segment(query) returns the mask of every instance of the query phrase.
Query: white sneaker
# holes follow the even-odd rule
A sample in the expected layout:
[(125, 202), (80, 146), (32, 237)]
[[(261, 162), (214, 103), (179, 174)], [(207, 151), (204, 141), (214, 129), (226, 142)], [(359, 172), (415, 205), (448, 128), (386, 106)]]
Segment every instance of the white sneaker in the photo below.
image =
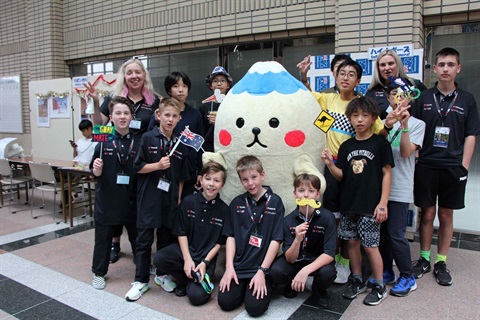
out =
[(100, 290), (104, 289), (106, 287), (106, 283), (105, 278), (106, 277), (98, 276), (94, 274), (93, 280), (92, 281), (92, 285), (95, 289)]
[(163, 275), (161, 276), (156, 276), (154, 279), (155, 284), (156, 284), (161, 287), (167, 292), (172, 292), (174, 291), (176, 287), (176, 283), (171, 280), (168, 275)]
[(339, 262), (336, 266), (337, 276), (335, 280), (334, 279), (334, 283), (339, 284), (344, 284), (348, 282), (348, 278), (351, 273), (350, 268), (340, 263)]
[(148, 291), (149, 289), (148, 283), (135, 282), (133, 283), (132, 284), (132, 288), (126, 293), (125, 297), (127, 301), (135, 301), (139, 299), (142, 295), (144, 293)]

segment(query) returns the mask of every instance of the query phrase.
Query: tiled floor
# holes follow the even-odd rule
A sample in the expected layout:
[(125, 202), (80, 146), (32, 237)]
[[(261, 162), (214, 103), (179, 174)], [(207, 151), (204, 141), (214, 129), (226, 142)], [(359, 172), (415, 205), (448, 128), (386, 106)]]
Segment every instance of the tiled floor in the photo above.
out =
[[(116, 264), (110, 265), (106, 290), (99, 291), (92, 288), (90, 266), (93, 247), (93, 224), (90, 218), (76, 217), (74, 229), (63, 223), (54, 225), (51, 214), (32, 219), (28, 210), (11, 215), (7, 207), (0, 208), (0, 319), (193, 319), (237, 319), (250, 318), (242, 308), (228, 313), (221, 311), (216, 302), (216, 289), (209, 304), (199, 307), (191, 306), (186, 297), (180, 298), (165, 292), (150, 281), (150, 291), (135, 303), (125, 302), (124, 295), (129, 289), (134, 276), (134, 268), (131, 252), (126, 238), (122, 238), (122, 257)], [(405, 298), (389, 297), (377, 307), (369, 307), (362, 304), (364, 294), (351, 303), (341, 297), (343, 286), (335, 285), (330, 289), (331, 302), (328, 310), (320, 309), (309, 302), (309, 290), (291, 301), (282, 297), (282, 287), (274, 290), (271, 306), (262, 319), (365, 319), (372, 318), (393, 319), (480, 319), (480, 306), (478, 298), (480, 294), (478, 268), (480, 257), (478, 237), (458, 234), (459, 241), (468, 241), (472, 250), (458, 249), (461, 245), (451, 249), (448, 264), (454, 278), (454, 284), (450, 287), (440, 287), (430, 273), (418, 281), (418, 289)], [(418, 243), (412, 243), (412, 256), (415, 260), (419, 253)], [(221, 277), (224, 258), (220, 257), (216, 275)], [(37, 210), (37, 214), (46, 213), (48, 209)], [(84, 214), (82, 210), (77, 210), (78, 215)]]

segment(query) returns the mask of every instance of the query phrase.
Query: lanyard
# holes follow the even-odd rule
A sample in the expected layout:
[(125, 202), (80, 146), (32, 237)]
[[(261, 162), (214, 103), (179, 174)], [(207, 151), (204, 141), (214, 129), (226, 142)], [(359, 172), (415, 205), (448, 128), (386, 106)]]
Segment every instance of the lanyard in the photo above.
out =
[(122, 160), (122, 156), (120, 155), (124, 149), (123, 148), (119, 149), (117, 147), (115, 140), (112, 141), (112, 143), (117, 152), (116, 151), (118, 161), (123, 172), (124, 167), (128, 161), (133, 148), (134, 138), (132, 138), (130, 145), (130, 146), (124, 160)]
[(143, 99), (141, 100), (137, 103), (134, 106), (132, 114), (133, 115), (133, 119), (136, 119), (136, 114), (138, 110), (144, 103), (143, 104)]
[(255, 226), (255, 232), (257, 235), (258, 231), (258, 225), (262, 222), (264, 214), (265, 211), (266, 214), (268, 207), (268, 206), (271, 196), (272, 195), (269, 195), (266, 201), (265, 205), (265, 209), (261, 214), (259, 218), (258, 222), (255, 221), (254, 216), (249, 204), (247, 197), (245, 197), (246, 207), (249, 214), (252, 222)]
[(437, 109), (439, 115), (441, 119), (441, 123), (442, 127), (444, 126), (444, 122), (446, 117), (450, 111), (454, 104), (458, 95), (458, 92), (455, 92), (455, 95), (452, 101), (448, 107), (445, 113), (445, 116), (442, 116), (441, 110), (436, 96), (435, 93), (433, 94), (435, 105)]
[(394, 134), (389, 142), (390, 142), (391, 145), (393, 142), (396, 138), (401, 130), (401, 126), (399, 126), (399, 127)]

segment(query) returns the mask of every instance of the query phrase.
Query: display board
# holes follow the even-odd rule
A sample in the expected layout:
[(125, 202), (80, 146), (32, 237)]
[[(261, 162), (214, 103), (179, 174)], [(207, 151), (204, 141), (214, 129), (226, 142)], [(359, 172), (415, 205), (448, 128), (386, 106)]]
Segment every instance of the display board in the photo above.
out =
[(21, 89), (20, 76), (13, 76), (9, 77), (0, 77), (0, 133), (23, 133), (23, 118), (22, 114)]

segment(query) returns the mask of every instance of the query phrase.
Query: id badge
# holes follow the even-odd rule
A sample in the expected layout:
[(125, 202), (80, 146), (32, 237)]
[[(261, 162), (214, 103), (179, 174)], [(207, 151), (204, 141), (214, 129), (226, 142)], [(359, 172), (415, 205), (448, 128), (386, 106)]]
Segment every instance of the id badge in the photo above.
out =
[(127, 175), (122, 173), (118, 173), (117, 176), (117, 184), (122, 185), (128, 185), (129, 183), (130, 176)]
[(157, 186), (157, 188), (163, 191), (168, 192), (170, 187), (170, 182), (164, 179), (160, 178), (159, 182)]
[(439, 126), (435, 127), (435, 132), (433, 144), (434, 147), (447, 148), (448, 144), (450, 129), (449, 127), (442, 127)]
[(140, 129), (141, 125), (141, 121), (139, 120), (131, 120), (129, 127), (129, 128), (134, 129)]
[(249, 240), (249, 244), (255, 247), (260, 248), (263, 240), (262, 236), (252, 233), (250, 236)]

